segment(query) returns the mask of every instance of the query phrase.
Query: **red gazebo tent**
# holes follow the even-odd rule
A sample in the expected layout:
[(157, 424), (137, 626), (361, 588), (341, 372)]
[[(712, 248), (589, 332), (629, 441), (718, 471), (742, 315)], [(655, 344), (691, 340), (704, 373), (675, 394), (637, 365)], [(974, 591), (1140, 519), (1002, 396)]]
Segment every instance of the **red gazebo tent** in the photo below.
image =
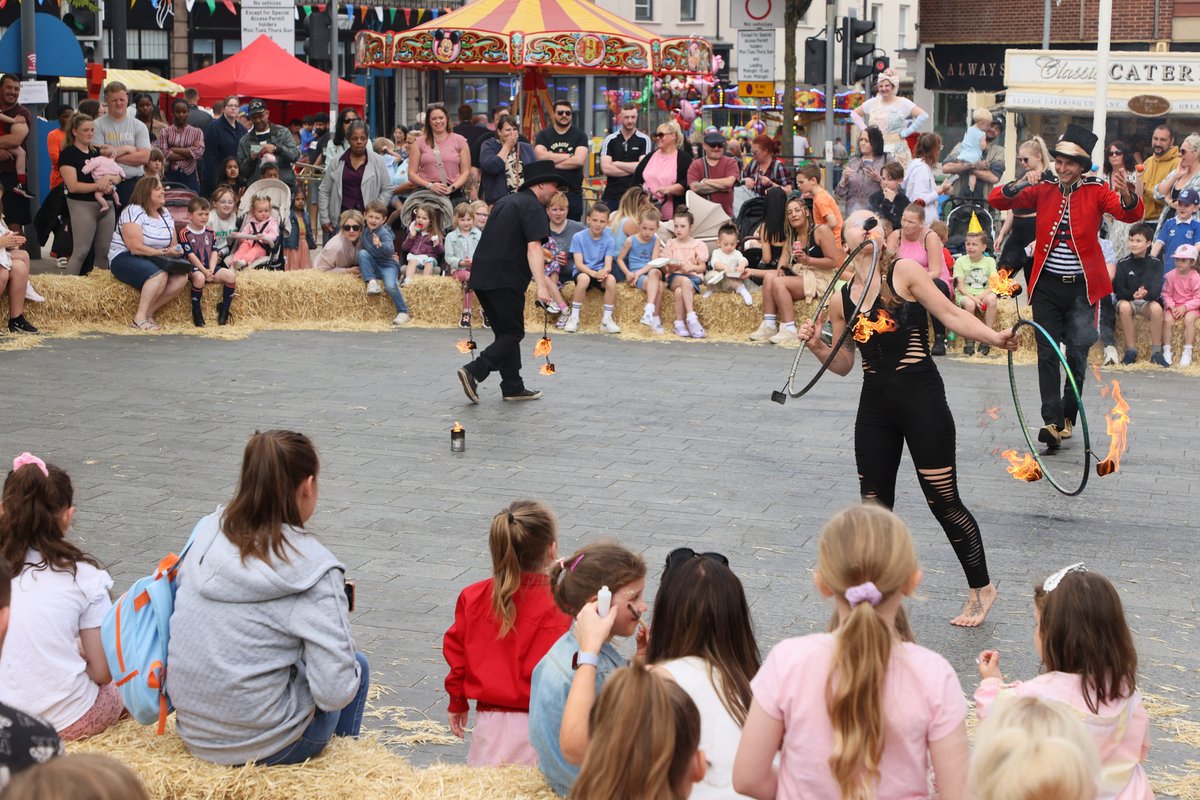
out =
[[(311, 66), (289, 54), (264, 34), (240, 52), (214, 65), (174, 79), (181, 85), (199, 90), (201, 103), (212, 104), (234, 93), (244, 98), (258, 98), (287, 104), (289, 111), (318, 110), (329, 106), (330, 82), (329, 73)], [(338, 79), (338, 101), (340, 106), (363, 108), (366, 102), (366, 91), (364, 87)]]

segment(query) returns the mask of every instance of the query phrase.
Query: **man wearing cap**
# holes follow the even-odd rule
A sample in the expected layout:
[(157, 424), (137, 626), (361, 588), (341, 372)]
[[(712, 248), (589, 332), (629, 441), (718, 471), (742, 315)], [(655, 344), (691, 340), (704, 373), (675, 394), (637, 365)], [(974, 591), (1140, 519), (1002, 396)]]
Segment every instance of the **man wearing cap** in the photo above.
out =
[(995, 209), (1027, 208), (1037, 211), (1033, 264), (1028, 288), (1034, 318), (1049, 334), (1051, 341), (1039, 335), (1037, 342), (1039, 382), (1043, 423), (1037, 438), (1053, 451), (1070, 435), (1078, 413), (1076, 397), (1068, 382), (1061, 385), (1058, 343), (1066, 344), (1066, 359), (1076, 386), (1083, 386), (1088, 351), (1098, 337), (1098, 302), (1112, 292), (1112, 283), (1097, 236), (1105, 212), (1122, 222), (1135, 223), (1142, 219), (1144, 207), (1123, 167), (1114, 170), (1110, 179), (1119, 192), (1109, 188), (1103, 179), (1087, 175), (1098, 136), (1082, 126), (1071, 123), (1051, 151), (1056, 179), (1046, 179), (1033, 169), (1020, 179), (992, 190), (988, 200)]
[(246, 176), (249, 184), (259, 178), (263, 165), (277, 164), (281, 178), (293, 191), (295, 187), (295, 176), (292, 166), (299, 157), (299, 150), (295, 140), (288, 128), (270, 123), (266, 103), (261, 99), (255, 99), (250, 102), (248, 109), (251, 128), (238, 144), (237, 158), (242, 175)]
[(740, 174), (740, 168), (736, 161), (725, 154), (726, 140), (719, 132), (712, 130), (705, 134), (703, 139), (704, 151), (703, 158), (692, 161), (688, 169), (687, 182), (690, 190), (721, 206), (729, 216), (733, 217), (733, 187)]
[(638, 117), (638, 105), (627, 102), (620, 110), (618, 129), (605, 138), (601, 146), (600, 170), (607, 179), (601, 202), (616, 210), (624, 193), (632, 184), (632, 176), (641, 160), (651, 151), (652, 145), (649, 135), (637, 129)]
[(1200, 243), (1200, 221), (1196, 216), (1200, 201), (1200, 194), (1194, 189), (1189, 188), (1180, 191), (1176, 201), (1176, 214), (1162, 223), (1159, 227), (1150, 255), (1156, 258), (1162, 257), (1165, 273), (1174, 270), (1174, 253), (1180, 245), (1195, 245)]
[(550, 160), (541, 160), (524, 165), (524, 182), (516, 193), (504, 196), (492, 206), (490, 217), (477, 246), (469, 280), (469, 289), (473, 290), (490, 322), (495, 340), (473, 360), (456, 372), (468, 400), (479, 403), (478, 384), (497, 371), (501, 374), (500, 390), (505, 401), (536, 400), (542, 393), (526, 387), (521, 376), (520, 343), (524, 336), (524, 310), (526, 290), (531, 278), (536, 283), (538, 301), (547, 304), (552, 302), (541, 244), (550, 236), (548, 215), (545, 208), (554, 194), (564, 189), (566, 183)]

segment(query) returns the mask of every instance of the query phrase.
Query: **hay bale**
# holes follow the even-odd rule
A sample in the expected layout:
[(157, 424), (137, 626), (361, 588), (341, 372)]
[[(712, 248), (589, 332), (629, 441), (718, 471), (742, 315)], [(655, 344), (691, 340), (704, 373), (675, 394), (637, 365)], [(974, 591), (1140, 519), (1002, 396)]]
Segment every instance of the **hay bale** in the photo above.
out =
[(367, 732), (358, 740), (335, 737), (321, 755), (304, 765), (268, 767), (253, 766), (225, 767), (202, 762), (189, 754), (175, 731), (173, 716), (164, 736), (155, 736), (153, 726), (143, 726), (126, 719), (100, 735), (69, 744), (68, 751), (100, 753), (118, 759), (136, 772), (154, 800), (341, 800), (348, 797), (372, 800), (476, 800), (483, 797), (551, 800), (556, 797), (535, 767), (476, 768), (442, 765), (419, 769), (389, 750), (375, 733)]

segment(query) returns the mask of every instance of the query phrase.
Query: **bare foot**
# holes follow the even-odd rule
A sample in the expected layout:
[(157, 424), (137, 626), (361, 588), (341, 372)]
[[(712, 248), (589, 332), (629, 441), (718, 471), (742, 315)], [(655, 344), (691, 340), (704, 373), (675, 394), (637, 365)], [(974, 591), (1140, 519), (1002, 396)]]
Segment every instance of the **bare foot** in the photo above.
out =
[(968, 598), (960, 615), (950, 621), (950, 624), (961, 627), (977, 627), (983, 624), (989, 611), (997, 596), (997, 589), (990, 584), (980, 589), (970, 589)]

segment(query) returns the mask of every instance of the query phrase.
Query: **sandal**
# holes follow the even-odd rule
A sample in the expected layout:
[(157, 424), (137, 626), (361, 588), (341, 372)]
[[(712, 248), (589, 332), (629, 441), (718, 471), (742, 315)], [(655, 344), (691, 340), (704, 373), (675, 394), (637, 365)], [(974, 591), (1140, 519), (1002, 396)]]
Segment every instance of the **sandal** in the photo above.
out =
[(136, 330), (151, 331), (160, 330), (160, 326), (150, 320), (146, 320), (139, 323), (135, 320), (130, 322), (130, 327)]

